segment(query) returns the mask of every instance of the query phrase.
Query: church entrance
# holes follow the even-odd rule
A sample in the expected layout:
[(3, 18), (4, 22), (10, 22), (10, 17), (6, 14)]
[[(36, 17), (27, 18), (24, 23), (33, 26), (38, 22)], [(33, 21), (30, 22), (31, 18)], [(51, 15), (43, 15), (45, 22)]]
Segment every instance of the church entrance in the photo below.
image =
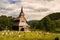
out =
[(21, 28), (21, 31), (24, 31), (24, 28)]

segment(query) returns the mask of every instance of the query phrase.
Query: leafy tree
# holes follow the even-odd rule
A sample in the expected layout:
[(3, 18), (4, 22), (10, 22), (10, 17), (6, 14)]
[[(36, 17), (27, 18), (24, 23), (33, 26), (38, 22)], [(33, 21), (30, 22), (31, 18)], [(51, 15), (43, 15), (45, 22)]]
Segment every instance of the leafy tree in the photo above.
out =
[(13, 22), (15, 18), (11, 17), (13, 16), (7, 16), (3, 15), (1, 16), (0, 17), (0, 30), (10, 29), (11, 30), (13, 23)]
[(33, 29), (33, 28), (41, 30), (53, 32), (57, 30), (54, 29), (59, 28), (60, 28), (60, 15), (59, 17), (60, 13), (60, 12), (56, 12), (58, 13), (53, 13), (45, 17), (41, 20), (37, 21), (32, 21), (31, 27), (32, 26), (31, 28)]

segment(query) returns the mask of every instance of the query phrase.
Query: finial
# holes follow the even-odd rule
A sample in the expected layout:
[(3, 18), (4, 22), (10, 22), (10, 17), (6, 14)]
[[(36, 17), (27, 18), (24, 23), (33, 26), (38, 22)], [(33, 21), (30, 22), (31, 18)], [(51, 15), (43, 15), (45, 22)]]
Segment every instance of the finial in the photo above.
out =
[(21, 8), (21, 13), (23, 13), (23, 5)]
[(21, 10), (19, 17), (24, 16), (23, 7), (22, 5)]

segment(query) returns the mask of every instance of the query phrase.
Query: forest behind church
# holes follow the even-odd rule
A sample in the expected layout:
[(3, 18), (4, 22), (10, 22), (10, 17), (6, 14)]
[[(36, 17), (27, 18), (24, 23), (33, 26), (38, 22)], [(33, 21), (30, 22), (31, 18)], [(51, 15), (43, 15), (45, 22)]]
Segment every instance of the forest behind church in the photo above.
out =
[[(55, 12), (57, 13), (53, 13), (45, 17), (41, 20), (32, 20), (28, 21), (28, 23), (31, 27), (29, 28), (34, 31), (36, 30), (40, 30), (52, 32), (60, 32), (60, 12)], [(1, 15), (0, 18), (0, 30), (13, 30), (12, 27), (12, 26), (14, 22), (14, 19), (16, 19), (11, 16)]]

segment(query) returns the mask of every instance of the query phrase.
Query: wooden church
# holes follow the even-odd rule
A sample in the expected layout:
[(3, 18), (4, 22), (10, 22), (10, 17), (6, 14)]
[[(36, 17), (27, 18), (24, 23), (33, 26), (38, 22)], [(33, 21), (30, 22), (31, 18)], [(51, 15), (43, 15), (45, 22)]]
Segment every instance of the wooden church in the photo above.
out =
[(28, 28), (30, 27), (27, 22), (26, 18), (24, 16), (23, 8), (22, 6), (21, 11), (19, 15), (15, 20), (12, 28), (13, 28), (13, 30), (25, 31), (26, 31), (30, 30)]

